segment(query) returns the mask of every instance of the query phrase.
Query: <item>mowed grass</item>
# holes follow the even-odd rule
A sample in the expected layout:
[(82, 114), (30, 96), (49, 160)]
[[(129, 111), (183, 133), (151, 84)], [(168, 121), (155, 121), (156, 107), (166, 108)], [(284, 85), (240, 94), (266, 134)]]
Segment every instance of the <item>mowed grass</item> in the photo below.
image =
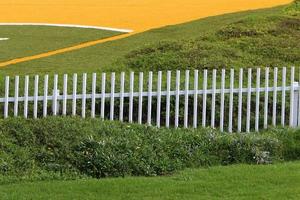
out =
[(300, 199), (300, 162), (287, 163), (270, 165), (259, 165), (255, 166), (247, 165), (239, 165), (223, 167), (213, 167), (205, 169), (189, 169), (169, 177), (155, 177), (151, 178), (135, 177), (118, 178), (97, 180), (93, 179), (66, 181), (27, 182), (5, 185), (0, 185), (0, 191), (1, 199), (112, 199), (173, 199), (246, 199)]
[(27, 25), (23, 26), (18, 25), (14, 26), (4, 26), (0, 25), (0, 38), (9, 38), (9, 40), (4, 41), (0, 41), (1, 48), (0, 51), (0, 62), (22, 57), (28, 56), (63, 48), (71, 46), (85, 42), (110, 37), (121, 34), (118, 32), (102, 30), (81, 28), (61, 27), (39, 26), (31, 26)]
[[(227, 68), (234, 67), (273, 66), (293, 65), (297, 66), (300, 62), (299, 55), (299, 17), (300, 7), (298, 3), (273, 8), (229, 14), (202, 19), (183, 24), (163, 27), (134, 35), (127, 38), (96, 45), (86, 48), (45, 58), (12, 65), (0, 70), (4, 75), (27, 74), (43, 74), (45, 73), (54, 74), (90, 72), (111, 71), (119, 72), (132, 70), (137, 71), (141, 71), (174, 69), (180, 66), (180, 69), (191, 68), (218, 67), (222, 66)], [(160, 45), (161, 42), (166, 45)]]

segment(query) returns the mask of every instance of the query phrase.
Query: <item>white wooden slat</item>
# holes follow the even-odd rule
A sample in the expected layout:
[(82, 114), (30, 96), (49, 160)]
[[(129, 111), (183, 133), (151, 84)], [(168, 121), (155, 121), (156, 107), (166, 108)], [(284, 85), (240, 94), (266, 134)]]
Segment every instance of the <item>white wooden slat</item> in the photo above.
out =
[(239, 72), (239, 84), (238, 101), (238, 124), (237, 131), (240, 132), (241, 132), (242, 128), (242, 107), (243, 95), (242, 91), (243, 87), (243, 69), (241, 68)]
[(139, 98), (138, 102), (139, 100), (138, 107), (138, 123), (141, 124), (142, 124), (142, 116), (143, 108), (142, 110), (143, 106), (143, 80), (144, 82), (143, 77), (143, 72), (140, 72), (139, 75)]
[(76, 114), (76, 107), (77, 103), (76, 105), (77, 97), (77, 74), (73, 74), (73, 84), (72, 99), (72, 115), (75, 116)]
[(186, 70), (185, 73), (185, 91), (184, 100), (185, 98), (184, 103), (184, 128), (187, 128), (188, 126), (188, 115), (189, 117), (188, 109), (188, 105), (189, 101), (188, 103), (189, 97), (188, 93), (189, 89), (189, 70)]
[(29, 76), (25, 76), (24, 91), (24, 118), (27, 118), (28, 116), (28, 102), (29, 90), (28, 92), (29, 88)]
[(14, 99), (15, 97), (14, 104), (14, 116), (16, 117), (18, 116), (18, 112), (19, 98), (19, 76), (16, 76), (15, 79), (15, 94)]
[(252, 93), (251, 95), (252, 79), (252, 70), (250, 67), (248, 70), (248, 82), (247, 86), (248, 84), (247, 93), (247, 106), (246, 123), (246, 132), (249, 133), (250, 131), (251, 114), (251, 97)]
[(123, 122), (124, 112), (124, 96), (125, 80), (125, 72), (121, 72), (120, 79), (120, 104), (119, 119), (122, 123)]
[(10, 80), (9, 76), (6, 76), (5, 79), (5, 98), (4, 102), (5, 100), (4, 107), (4, 118), (7, 118), (8, 117), (9, 101), (8, 102), (9, 94), (9, 84)]
[(65, 117), (66, 116), (67, 110), (67, 103), (68, 87), (68, 75), (66, 74), (64, 74), (63, 79), (63, 102), (62, 113)]
[(268, 126), (268, 99), (269, 93), (268, 95), (269, 91), (269, 70), (268, 66), (265, 70), (265, 91), (264, 106), (264, 128), (265, 130)]
[(223, 132), (224, 130), (224, 108), (225, 94), (224, 89), (225, 91), (225, 76), (226, 74), (225, 69), (222, 69), (221, 76), (221, 95), (220, 110), (220, 131)]
[(211, 127), (214, 128), (215, 128), (215, 113), (216, 115), (215, 111), (216, 95), (216, 71), (217, 73), (216, 69), (213, 70), (212, 83), (212, 100), (211, 115)]
[(300, 69), (299, 71), (299, 79), (297, 92), (298, 94), (298, 109), (296, 109), (298, 113), (297, 120), (298, 118), (297, 124), (299, 128), (300, 124), (300, 86), (299, 88), (300, 84)]
[(101, 111), (100, 115), (102, 120), (104, 120), (105, 116), (105, 95), (106, 91), (105, 93), (106, 87), (106, 73), (102, 73), (101, 91)]
[(276, 68), (278, 67), (274, 68), (274, 79), (273, 84), (274, 88), (273, 97), (273, 102), (272, 123), (273, 126), (276, 126), (277, 110), (277, 90), (278, 74), (278, 68)]
[(167, 71), (167, 87), (166, 102), (166, 127), (169, 128), (170, 126), (170, 98), (171, 82), (171, 71)]
[(114, 71), (111, 75), (111, 90), (110, 105), (110, 120), (113, 121), (114, 119), (114, 107), (115, 91), (115, 75)]
[(39, 76), (37, 75), (35, 76), (34, 85), (34, 101), (33, 112), (33, 116), (35, 120), (37, 118), (38, 102), (38, 96), (39, 80)]
[(195, 70), (194, 73), (194, 96), (193, 105), (194, 103), (193, 110), (193, 127), (196, 128), (197, 128), (198, 124), (198, 83), (199, 85), (198, 77), (199, 75), (198, 70)]
[(87, 79), (87, 75), (88, 74), (84, 73), (82, 79), (82, 108), (81, 112), (82, 118), (85, 118), (86, 116), (86, 89)]
[(261, 69), (259, 68), (257, 68), (256, 77), (256, 99), (255, 116), (255, 130), (256, 132), (259, 131), (259, 120), (260, 112), (259, 114), (260, 110), (260, 90), (259, 92), (260, 86), (260, 79)]
[(206, 127), (206, 109), (207, 93), (207, 71), (205, 68), (203, 76), (203, 96), (202, 111), (202, 127)]
[(134, 72), (131, 72), (130, 75), (130, 87), (129, 102), (129, 122), (132, 123), (133, 121), (133, 101), (134, 95), (133, 97), (134, 89)]
[(49, 77), (50, 76), (46, 75), (44, 77), (44, 89), (43, 104), (43, 117), (46, 117), (47, 115), (48, 98), (48, 81)]
[(281, 125), (284, 126), (285, 126), (285, 108), (286, 104), (285, 106), (286, 88), (286, 68), (285, 66), (282, 70), (282, 98), (281, 113)]
[(289, 122), (289, 126), (292, 127), (293, 127), (294, 123), (293, 121), (294, 103), (294, 94), (295, 86), (294, 81), (295, 83), (294, 79), (295, 79), (294, 75), (295, 77), (295, 69), (293, 66), (291, 69), (291, 75), (290, 77), (291, 81), (290, 79), (291, 83), (290, 81), (291, 86), (290, 95), (290, 109)]
[(230, 134), (233, 130), (232, 131), (233, 123), (233, 97), (234, 81), (234, 69), (231, 69), (230, 72), (230, 90), (229, 105), (229, 116), (228, 131)]
[(178, 128), (179, 124), (179, 109), (180, 93), (180, 72), (178, 69), (176, 72), (176, 92), (175, 107), (175, 128)]
[(56, 75), (58, 74), (54, 75), (54, 83), (53, 98), (53, 102), (52, 100), (53, 108), (53, 115), (56, 116), (57, 114), (57, 101), (58, 85), (58, 75)]
[(97, 79), (97, 75), (98, 74), (94, 73), (92, 75), (92, 89), (91, 104), (91, 117), (94, 118), (95, 118), (95, 111), (96, 99), (96, 95)]
[(162, 73), (160, 70), (158, 73), (157, 88), (157, 110), (156, 114), (157, 112), (156, 121), (156, 126), (159, 127), (161, 126), (160, 122), (161, 116), (161, 93), (162, 77)]
[(153, 72), (149, 72), (148, 79), (148, 98), (147, 113), (147, 124), (150, 126), (152, 122), (152, 114), (151, 116), (152, 112), (152, 88), (153, 76)]

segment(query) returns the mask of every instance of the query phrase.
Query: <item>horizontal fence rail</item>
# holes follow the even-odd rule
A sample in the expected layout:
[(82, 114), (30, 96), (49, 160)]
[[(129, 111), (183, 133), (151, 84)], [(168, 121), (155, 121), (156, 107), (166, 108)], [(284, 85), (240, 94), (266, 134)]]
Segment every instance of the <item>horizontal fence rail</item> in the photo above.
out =
[(52, 76), (46, 75), (41, 78), (37, 75), (33, 77), (5, 77), (4, 94), (0, 100), (3, 110), (3, 118), (20, 116), (37, 118), (52, 115), (79, 115), (83, 118), (87, 117), (134, 122), (142, 124), (170, 127), (196, 128), (200, 126), (204, 127), (208, 126), (230, 132), (248, 132), (268, 128), (269, 126), (286, 125), (293, 127), (300, 125), (300, 114), (299, 110), (300, 104), (300, 85), (295, 79), (295, 68), (277, 68), (226, 70), (225, 69), (199, 72), (198, 70), (181, 72), (177, 71), (138, 73), (131, 72), (127, 75), (124, 71), (119, 74), (114, 73), (90, 74), (84, 73), (79, 79), (77, 74), (60, 76), (56, 75)]

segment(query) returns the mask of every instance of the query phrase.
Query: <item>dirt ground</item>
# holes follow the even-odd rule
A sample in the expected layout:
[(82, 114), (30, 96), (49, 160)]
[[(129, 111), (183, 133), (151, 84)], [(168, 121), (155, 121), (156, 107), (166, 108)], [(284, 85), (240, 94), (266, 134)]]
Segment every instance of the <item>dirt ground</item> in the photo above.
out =
[(293, 0), (0, 0), (0, 22), (26, 22), (45, 23), (68, 24), (74, 24), (98, 26), (103, 26), (117, 28), (133, 29), (135, 31), (139, 32), (154, 28), (185, 22), (200, 18), (219, 14), (274, 6), (288, 3)]

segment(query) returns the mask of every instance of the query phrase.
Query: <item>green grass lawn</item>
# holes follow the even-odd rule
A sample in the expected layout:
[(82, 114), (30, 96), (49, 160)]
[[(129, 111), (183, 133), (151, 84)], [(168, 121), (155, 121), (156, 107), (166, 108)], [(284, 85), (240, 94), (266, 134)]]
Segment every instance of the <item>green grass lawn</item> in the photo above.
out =
[(300, 162), (287, 163), (263, 166), (238, 165), (223, 167), (214, 167), (206, 169), (189, 169), (169, 177), (155, 177), (151, 178), (135, 177), (118, 178), (97, 180), (93, 179), (67, 181), (25, 182), (0, 186), (0, 191), (1, 199), (112, 199), (171, 199), (231, 199), (300, 199)]
[(0, 62), (22, 57), (33, 55), (58, 49), (71, 46), (85, 42), (109, 37), (120, 34), (119, 32), (91, 29), (82, 28), (60, 27), (38, 26), (23, 26), (17, 25), (15, 26), (0, 26), (0, 38), (9, 38), (9, 40), (4, 41), (0, 41), (1, 48), (0, 51)]

